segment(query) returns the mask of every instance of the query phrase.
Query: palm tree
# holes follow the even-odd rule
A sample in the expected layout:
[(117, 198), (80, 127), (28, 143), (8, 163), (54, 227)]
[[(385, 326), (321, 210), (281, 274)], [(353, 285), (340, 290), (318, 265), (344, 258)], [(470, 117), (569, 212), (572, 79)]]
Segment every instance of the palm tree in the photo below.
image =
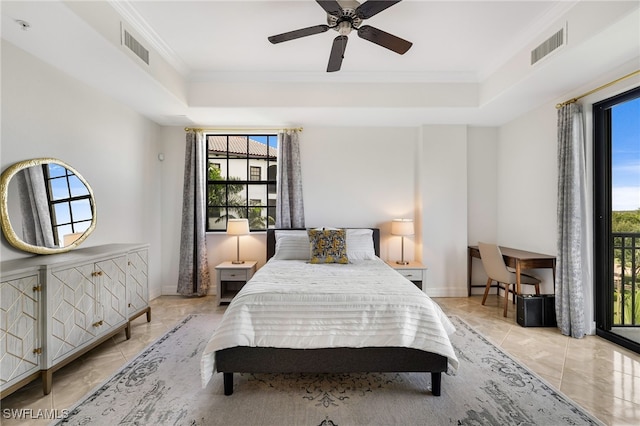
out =
[[(244, 218), (248, 218), (250, 229), (265, 229), (270, 225), (275, 225), (275, 219), (270, 216), (266, 216), (266, 222), (263, 213), (264, 207), (252, 207), (246, 208), (246, 199), (240, 195), (243, 189), (243, 184), (220, 185), (210, 184), (208, 187), (208, 204), (209, 208), (220, 206), (229, 206), (225, 214), (214, 215), (210, 215), (211, 219), (215, 218), (215, 223), (225, 222), (229, 219)], [(208, 168), (208, 181), (223, 181), (220, 169), (210, 164)], [(229, 180), (240, 180), (237, 178), (229, 178)]]

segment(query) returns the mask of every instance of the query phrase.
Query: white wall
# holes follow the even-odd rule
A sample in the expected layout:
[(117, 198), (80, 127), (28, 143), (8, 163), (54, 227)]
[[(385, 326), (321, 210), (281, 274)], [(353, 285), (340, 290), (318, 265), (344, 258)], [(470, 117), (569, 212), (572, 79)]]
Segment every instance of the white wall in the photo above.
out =
[[(150, 243), (150, 293), (153, 298), (160, 294), (159, 277), (160, 241), (160, 170), (158, 166), (156, 141), (160, 127), (137, 113), (97, 91), (62, 73), (3, 40), (2, 45), (2, 93), (1, 166), (3, 170), (13, 163), (31, 158), (48, 157), (58, 158), (75, 168), (89, 183), (95, 195), (97, 211), (97, 227), (82, 245), (89, 246), (111, 243)], [(1, 251), (2, 261), (31, 255), (13, 249), (2, 237)]]
[[(554, 105), (545, 105), (501, 127), (499, 131), (498, 158), (499, 163), (497, 181), (498, 188), (497, 211), (498, 232), (497, 241), (500, 245), (552, 255), (556, 254), (556, 243), (557, 228), (556, 213), (557, 191), (557, 149), (556, 110)], [(532, 272), (543, 280), (541, 292), (547, 294), (554, 293), (553, 276), (552, 271), (548, 269), (541, 269)], [(532, 292), (530, 286), (523, 286), (523, 292)]]
[[(469, 127), (468, 132), (467, 159), (468, 210), (467, 219), (468, 245), (477, 245), (478, 241), (488, 242), (496, 242), (498, 238), (497, 222), (498, 218), (498, 128), (490, 127)], [(482, 286), (486, 284), (487, 277), (481, 262), (475, 258), (471, 263), (472, 273), (472, 284)], [(481, 294), (484, 289), (474, 287), (472, 293)]]
[(160, 261), (161, 265), (161, 284), (162, 294), (176, 294), (178, 273), (183, 187), (184, 178), (183, 174), (185, 157), (185, 133), (183, 128), (173, 127), (161, 127), (159, 143), (164, 159), (161, 163), (161, 190), (162, 194), (161, 201), (161, 239), (162, 249)]
[[(408, 218), (416, 220), (416, 161), (418, 142), (418, 128), (305, 128), (301, 140), (301, 155), (306, 226), (377, 227), (381, 229), (381, 258), (385, 260), (401, 259), (401, 238), (390, 234), (390, 221), (395, 218)], [(414, 260), (414, 242), (419, 244), (419, 235), (417, 230), (414, 237), (405, 237), (405, 259)]]
[(427, 280), (427, 294), (440, 297), (467, 296), (466, 276), (467, 252), (467, 127), (459, 125), (422, 126), (419, 179), (421, 199), (420, 212), (423, 246), (422, 261), (428, 267)]
[(498, 158), (499, 163), (497, 180), (498, 190), (497, 210), (498, 238), (501, 244), (527, 250), (546, 253), (555, 251), (557, 182), (557, 145), (556, 110), (554, 106), (545, 105), (501, 127), (499, 131)]

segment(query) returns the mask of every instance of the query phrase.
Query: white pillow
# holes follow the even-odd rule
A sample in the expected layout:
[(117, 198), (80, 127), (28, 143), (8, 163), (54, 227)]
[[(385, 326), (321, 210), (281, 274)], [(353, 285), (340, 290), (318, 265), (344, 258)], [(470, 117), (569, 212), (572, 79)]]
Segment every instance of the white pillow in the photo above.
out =
[(274, 259), (285, 260), (310, 260), (310, 243), (306, 230), (298, 230), (284, 231), (278, 230), (274, 232), (276, 241)]
[(373, 231), (370, 229), (347, 229), (346, 241), (347, 249), (347, 256), (349, 260), (370, 260), (376, 258), (373, 242)]
[(294, 230), (280, 229), (274, 231), (275, 235), (276, 243), (280, 238), (284, 237), (291, 236), (308, 236), (306, 228), (305, 230)]

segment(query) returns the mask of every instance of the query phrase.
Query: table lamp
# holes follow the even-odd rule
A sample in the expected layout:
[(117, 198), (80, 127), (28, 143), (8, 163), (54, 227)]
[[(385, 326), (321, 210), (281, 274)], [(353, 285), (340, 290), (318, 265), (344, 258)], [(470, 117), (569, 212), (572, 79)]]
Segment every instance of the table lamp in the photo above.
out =
[(391, 226), (391, 235), (397, 235), (402, 237), (401, 260), (395, 263), (402, 265), (406, 265), (410, 262), (404, 260), (404, 237), (407, 236), (414, 235), (414, 227), (413, 220), (409, 219), (393, 219)]
[(234, 264), (243, 264), (245, 260), (240, 260), (239, 255), (239, 237), (242, 235), (249, 235), (249, 228), (248, 219), (228, 219), (227, 224), (227, 228), (226, 233), (229, 235), (235, 235), (237, 239), (237, 259), (231, 262)]

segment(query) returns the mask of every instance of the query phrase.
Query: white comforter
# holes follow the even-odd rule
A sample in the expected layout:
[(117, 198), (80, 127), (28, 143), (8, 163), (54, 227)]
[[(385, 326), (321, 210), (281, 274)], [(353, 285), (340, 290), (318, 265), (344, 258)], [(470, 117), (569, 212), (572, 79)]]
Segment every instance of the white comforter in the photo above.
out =
[(228, 306), (220, 325), (214, 333), (204, 351), (201, 362), (202, 386), (206, 386), (215, 371), (214, 360), (215, 351), (237, 346), (251, 346), (306, 349), (333, 347), (379, 347), (384, 346), (409, 347), (436, 353), (448, 357), (451, 370), (457, 369), (458, 362), (448, 336), (455, 331), (454, 326), (437, 305), (411, 282), (387, 265), (380, 258), (347, 264), (309, 264), (304, 261), (272, 259), (255, 274)]

